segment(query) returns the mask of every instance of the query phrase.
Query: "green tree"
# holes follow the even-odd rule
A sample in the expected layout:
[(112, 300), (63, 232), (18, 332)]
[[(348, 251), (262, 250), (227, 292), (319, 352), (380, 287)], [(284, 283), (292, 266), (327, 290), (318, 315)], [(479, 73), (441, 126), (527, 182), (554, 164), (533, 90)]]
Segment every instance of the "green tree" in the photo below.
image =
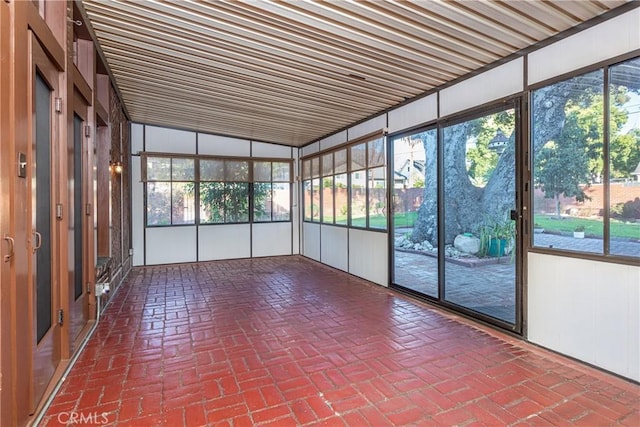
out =
[(576, 115), (569, 115), (566, 120), (565, 124), (561, 131), (557, 141), (549, 141), (536, 153), (536, 165), (537, 173), (535, 174), (536, 182), (544, 192), (546, 198), (554, 198), (556, 202), (556, 216), (560, 217), (560, 196), (574, 197), (579, 201), (584, 201), (587, 197), (582, 186), (590, 181), (589, 158), (587, 153), (585, 139), (578, 124), (578, 119)]

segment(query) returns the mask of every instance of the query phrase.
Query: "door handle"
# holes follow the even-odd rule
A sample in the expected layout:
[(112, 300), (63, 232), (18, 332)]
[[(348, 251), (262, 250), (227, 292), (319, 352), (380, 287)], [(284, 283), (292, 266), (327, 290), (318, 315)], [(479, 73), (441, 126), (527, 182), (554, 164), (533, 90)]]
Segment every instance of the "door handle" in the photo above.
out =
[(33, 249), (34, 254), (41, 246), (42, 244), (42, 237), (40, 233), (36, 231), (34, 231), (35, 241), (36, 239), (36, 244)]
[(514, 221), (516, 221), (521, 219), (521, 214), (520, 216), (517, 210), (510, 210), (510, 219)]
[(4, 239), (8, 242), (9, 246), (9, 254), (4, 256), (3, 259), (4, 262), (8, 262), (13, 258), (14, 254), (14, 239), (8, 235), (5, 234)]

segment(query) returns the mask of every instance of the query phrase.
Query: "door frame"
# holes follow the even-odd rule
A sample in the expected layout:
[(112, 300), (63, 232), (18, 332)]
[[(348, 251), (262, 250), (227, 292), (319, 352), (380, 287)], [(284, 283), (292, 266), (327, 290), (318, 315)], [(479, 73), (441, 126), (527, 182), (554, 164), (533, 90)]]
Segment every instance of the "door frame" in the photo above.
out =
[[(527, 111), (526, 94), (519, 94), (454, 114), (450, 116), (429, 122), (417, 127), (400, 131), (388, 136), (387, 155), (389, 160), (388, 175), (389, 189), (388, 194), (389, 228), (389, 284), (391, 288), (445, 308), (473, 319), (505, 330), (521, 336), (526, 334), (525, 291), (526, 287), (527, 245), (528, 235), (526, 225), (528, 206), (528, 169)], [(514, 206), (517, 213), (515, 247), (516, 252), (515, 263), (515, 322), (512, 324), (450, 302), (444, 299), (444, 251), (438, 251), (438, 296), (434, 297), (418, 292), (394, 282), (395, 270), (395, 243), (393, 217), (394, 212), (393, 201), (394, 156), (392, 143), (395, 138), (432, 129), (437, 129), (438, 201), (438, 247), (444, 247), (444, 204), (444, 177), (442, 128), (509, 109), (514, 108), (515, 114), (514, 129), (516, 133), (514, 166), (515, 194)]]
[[(57, 320), (57, 310), (62, 308), (63, 303), (60, 297), (60, 287), (61, 281), (59, 263), (60, 255), (59, 246), (61, 242), (59, 231), (56, 222), (55, 205), (59, 197), (55, 176), (59, 176), (60, 162), (58, 151), (63, 135), (63, 115), (56, 111), (55, 98), (61, 98), (62, 82), (60, 72), (47, 55), (45, 49), (38, 41), (33, 33), (29, 31), (28, 49), (29, 55), (28, 92), (28, 110), (31, 114), (28, 129), (28, 139), (30, 146), (27, 155), (28, 168), (27, 182), (31, 183), (35, 178), (36, 161), (34, 157), (35, 149), (35, 110), (34, 89), (36, 74), (40, 75), (51, 88), (51, 105), (50, 168), (49, 190), (51, 195), (49, 210), (51, 225), (50, 245), (51, 249), (51, 327), (37, 343), (36, 330), (37, 321), (36, 302), (37, 295), (34, 288), (36, 243), (32, 235), (35, 230), (33, 206), (33, 190), (31, 185), (27, 190), (27, 198), (29, 202), (27, 209), (31, 230), (28, 243), (29, 257), (28, 274), (29, 292), (29, 311), (31, 342), (31, 354), (29, 358), (30, 396), (30, 409), (33, 413), (46, 390), (62, 358), (61, 342), (63, 334), (61, 326)], [(21, 364), (19, 357), (17, 363)]]
[[(80, 149), (81, 163), (81, 182), (80, 225), (82, 229), (82, 244), (79, 252), (82, 257), (82, 291), (79, 297), (75, 298), (73, 281), (69, 281), (66, 288), (68, 304), (68, 337), (70, 354), (75, 351), (85, 334), (81, 332), (86, 329), (89, 318), (89, 293), (88, 284), (94, 282), (90, 278), (91, 259), (89, 255), (93, 253), (93, 249), (89, 244), (89, 237), (92, 226), (93, 210), (89, 208), (91, 206), (87, 182), (93, 182), (89, 179), (90, 167), (89, 154), (90, 136), (85, 135), (85, 130), (88, 125), (91, 130), (91, 104), (84, 96), (81, 90), (74, 85), (73, 100), (73, 106), (68, 118), (68, 147), (73, 146), (74, 153), (72, 157), (67, 157), (66, 169), (61, 172), (63, 178), (62, 182), (68, 182), (69, 161), (73, 159), (78, 148)], [(82, 119), (82, 125), (80, 137), (80, 147), (76, 147), (74, 119), (76, 115)], [(70, 216), (72, 211), (71, 206), (75, 200), (67, 194), (69, 210), (66, 229), (61, 232), (65, 233), (69, 231)], [(64, 253), (68, 253), (68, 247)], [(74, 181), (74, 192), (76, 183)], [(68, 263), (73, 261), (68, 259)]]

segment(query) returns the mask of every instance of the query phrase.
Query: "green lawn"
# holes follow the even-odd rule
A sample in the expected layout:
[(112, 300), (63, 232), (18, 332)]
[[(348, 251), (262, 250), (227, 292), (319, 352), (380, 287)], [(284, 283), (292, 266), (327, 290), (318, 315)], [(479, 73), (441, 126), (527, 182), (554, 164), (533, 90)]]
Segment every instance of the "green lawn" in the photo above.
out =
[[(535, 215), (535, 223), (541, 226), (547, 233), (570, 234), (580, 225), (584, 226), (586, 237), (603, 237), (603, 223), (601, 220), (575, 217), (563, 217), (559, 220), (553, 216), (545, 215)], [(610, 223), (611, 237), (615, 238), (634, 239), (640, 239), (640, 224), (636, 223), (624, 222), (612, 219)], [(404, 213), (396, 213), (394, 217), (394, 224), (395, 228), (413, 227), (417, 217), (417, 212), (408, 212)], [(375, 215), (370, 217), (370, 227), (385, 229), (387, 218), (383, 215)], [(354, 219), (354, 225), (364, 227), (365, 223), (364, 218)]]
[[(535, 215), (535, 224), (545, 230), (545, 233), (564, 233), (568, 234), (573, 232), (577, 226), (584, 226), (585, 236), (598, 237), (603, 238), (603, 224), (602, 220), (573, 217), (562, 217), (558, 220), (555, 216), (543, 215)], [(617, 238), (634, 239), (640, 239), (640, 224), (636, 223), (623, 222), (612, 219), (610, 222), (610, 231), (611, 237)]]

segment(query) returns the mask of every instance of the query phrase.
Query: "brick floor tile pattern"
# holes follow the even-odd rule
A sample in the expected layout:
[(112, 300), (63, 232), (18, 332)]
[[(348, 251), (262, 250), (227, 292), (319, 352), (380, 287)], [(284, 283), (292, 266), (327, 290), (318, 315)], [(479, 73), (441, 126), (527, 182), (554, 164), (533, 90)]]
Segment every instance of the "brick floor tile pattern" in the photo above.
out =
[(121, 426), (343, 426), (458, 425), (463, 426), (540, 425), (640, 425), (640, 386), (433, 308), (300, 256), (291, 256), (134, 268), (103, 314), (95, 332), (46, 413), (42, 425), (65, 425), (73, 415), (75, 420)]

